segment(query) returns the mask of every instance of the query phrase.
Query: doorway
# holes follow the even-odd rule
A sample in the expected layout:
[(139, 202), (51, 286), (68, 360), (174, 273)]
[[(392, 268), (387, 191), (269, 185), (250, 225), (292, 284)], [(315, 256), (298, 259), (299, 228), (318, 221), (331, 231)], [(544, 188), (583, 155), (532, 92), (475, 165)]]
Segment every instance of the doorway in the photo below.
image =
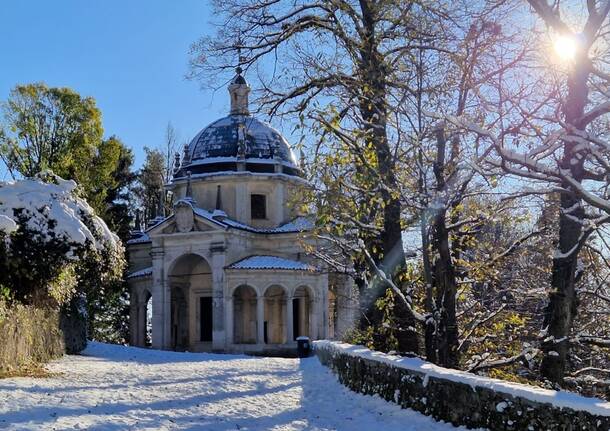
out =
[(213, 326), (213, 304), (212, 297), (200, 297), (200, 341), (205, 342), (212, 342)]

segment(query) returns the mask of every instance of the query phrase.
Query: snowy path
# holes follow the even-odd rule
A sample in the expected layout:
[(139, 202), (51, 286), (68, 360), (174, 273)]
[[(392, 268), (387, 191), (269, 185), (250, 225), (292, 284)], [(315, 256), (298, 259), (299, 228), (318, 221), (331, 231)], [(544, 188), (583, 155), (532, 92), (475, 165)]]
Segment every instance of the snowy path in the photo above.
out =
[(229, 355), (194, 354), (156, 351), (91, 343), (82, 356), (69, 356), (53, 363), (48, 367), (51, 371), (64, 373), (59, 377), (44, 379), (17, 378), (0, 380), (0, 429), (21, 430), (53, 430), (76, 429), (107, 430), (277, 430), (381, 430), (422, 431), (455, 429), (450, 425), (438, 422), (410, 410), (404, 410), (380, 399), (354, 393), (341, 386), (333, 375), (314, 358), (303, 359), (263, 358)]

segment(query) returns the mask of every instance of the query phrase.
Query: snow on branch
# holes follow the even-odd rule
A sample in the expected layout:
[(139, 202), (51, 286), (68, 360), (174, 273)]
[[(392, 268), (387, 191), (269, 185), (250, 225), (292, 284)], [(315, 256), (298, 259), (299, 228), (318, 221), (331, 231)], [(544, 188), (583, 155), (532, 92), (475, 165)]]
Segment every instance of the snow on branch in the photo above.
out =
[(420, 322), (425, 322), (425, 317), (416, 311), (413, 307), (412, 301), (408, 298), (405, 295), (402, 291), (385, 273), (375, 262), (366, 248), (362, 247), (363, 253), (367, 260), (369, 264), (373, 269), (376, 274), (381, 280), (383, 283), (391, 288), (403, 302), (406, 306), (406, 308), (411, 315), (414, 319)]

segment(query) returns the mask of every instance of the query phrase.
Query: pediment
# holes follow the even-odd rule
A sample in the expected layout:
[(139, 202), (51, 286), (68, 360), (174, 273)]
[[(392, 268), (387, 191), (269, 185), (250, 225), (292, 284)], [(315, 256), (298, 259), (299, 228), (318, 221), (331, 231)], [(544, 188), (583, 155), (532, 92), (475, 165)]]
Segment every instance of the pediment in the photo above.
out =
[(196, 232), (202, 232), (218, 230), (220, 229), (220, 227), (209, 222), (204, 221), (200, 220), (196, 215), (192, 221), (192, 225), (189, 229), (185, 229), (184, 225), (179, 223), (175, 218), (172, 222), (167, 224), (160, 232), (164, 234), (181, 233)]
[(150, 235), (182, 233), (214, 231), (223, 230), (224, 226), (212, 219), (209, 219), (194, 212), (192, 206), (187, 202), (179, 201), (174, 207), (174, 213), (169, 217), (159, 224), (150, 229), (149, 234)]

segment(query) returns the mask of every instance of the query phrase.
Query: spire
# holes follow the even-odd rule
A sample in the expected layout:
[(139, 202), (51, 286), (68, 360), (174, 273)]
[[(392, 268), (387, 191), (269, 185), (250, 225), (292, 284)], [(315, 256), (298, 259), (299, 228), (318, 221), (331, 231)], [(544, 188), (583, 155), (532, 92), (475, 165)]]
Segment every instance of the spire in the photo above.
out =
[(221, 210), (222, 209), (221, 194), (221, 185), (218, 185), (217, 188), (216, 201), (216, 205), (215, 209), (217, 210)]
[(175, 154), (174, 161), (174, 165), (173, 174), (176, 175), (180, 169), (180, 157), (179, 152), (176, 152)]
[(236, 75), (231, 81), (228, 88), (230, 95), (231, 106), (230, 115), (249, 115), (248, 100), (248, 95), (250, 91), (250, 86), (242, 75), (243, 70), (242, 70), (241, 66), (245, 61), (245, 57), (241, 57), (241, 40), (239, 37), (237, 43), (238, 61), (238, 65), (236, 68)]
[(188, 144), (185, 144), (183, 149), (182, 164), (183, 167), (189, 165), (190, 163), (190, 159), (189, 148)]
[(226, 213), (222, 210), (221, 205), (222, 207), (221, 196), (221, 185), (217, 185), (216, 206), (215, 210), (213, 211), (212, 216), (215, 219), (222, 220), (227, 217)]

